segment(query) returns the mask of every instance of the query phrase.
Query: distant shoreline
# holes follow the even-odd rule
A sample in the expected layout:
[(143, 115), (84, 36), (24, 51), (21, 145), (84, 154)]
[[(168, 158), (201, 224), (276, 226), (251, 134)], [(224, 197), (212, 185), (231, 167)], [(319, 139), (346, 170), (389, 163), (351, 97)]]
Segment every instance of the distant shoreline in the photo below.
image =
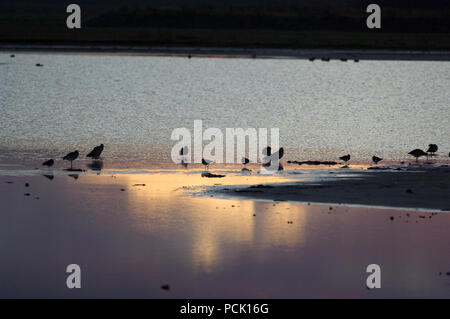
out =
[(108, 54), (150, 56), (188, 57), (229, 58), (264, 58), (287, 59), (319, 59), (362, 60), (390, 60), (413, 61), (450, 61), (450, 51), (444, 51), (434, 50), (430, 51), (414, 50), (389, 50), (359, 49), (298, 49), (276, 48), (255, 48), (219, 47), (153, 46), (111, 45), (83, 45), (61, 44), (56, 45), (42, 44), (0, 44), (0, 52), (7, 53), (35, 53), (58, 54)]

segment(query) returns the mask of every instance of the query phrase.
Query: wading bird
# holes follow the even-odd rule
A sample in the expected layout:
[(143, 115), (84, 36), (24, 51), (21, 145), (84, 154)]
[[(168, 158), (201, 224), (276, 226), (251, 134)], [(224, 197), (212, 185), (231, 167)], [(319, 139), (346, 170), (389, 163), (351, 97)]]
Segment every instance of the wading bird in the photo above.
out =
[[(181, 148), (179, 152), (179, 155), (184, 157), (188, 154), (189, 150), (188, 146), (185, 146)], [(187, 160), (186, 162), (185, 158), (182, 158), (181, 161), (181, 165), (185, 167), (185, 169), (188, 165)]]
[(209, 166), (212, 162), (212, 161), (204, 159), (203, 157), (202, 159), (202, 163), (205, 167), (206, 171), (207, 170)]
[(375, 164), (379, 164), (377, 163), (383, 160), (383, 159), (378, 157), (374, 155), (372, 158), (372, 160)]
[(424, 150), (419, 149), (415, 149), (410, 152), (407, 154), (414, 156), (416, 158), (416, 162), (418, 162), (418, 158), (422, 156), (426, 156), (428, 154), (423, 151)]
[(262, 166), (264, 167), (268, 167), (272, 165), (272, 161), (273, 159), (277, 159), (278, 161), (278, 170), (282, 170), (282, 166), (280, 165), (279, 161), (284, 155), (284, 148), (282, 147), (276, 152), (272, 154), (270, 145), (269, 147), (264, 148), (262, 152), (265, 157), (263, 158), (263, 162)]
[(431, 154), (428, 155), (433, 156), (434, 156), (438, 149), (438, 146), (435, 144), (429, 144), (429, 147), (427, 151), (426, 152)]
[(350, 154), (345, 155), (338, 158), (344, 161), (344, 162), (348, 162), (349, 161), (351, 157)]
[(104, 146), (102, 143), (101, 145), (94, 147), (94, 148), (91, 152), (86, 155), (86, 157), (89, 157), (93, 159), (99, 159), (100, 156), (103, 151), (104, 147)]
[(241, 162), (244, 166), (249, 163), (249, 159), (244, 157), (241, 159)]
[(181, 148), (179, 153), (181, 157), (182, 156), (187, 155), (189, 150), (188, 146), (185, 146)]
[(71, 165), (70, 169), (72, 170), (73, 169), (72, 166), (72, 162), (77, 159), (79, 155), (79, 151), (77, 149), (76, 151), (68, 153), (68, 154), (61, 159), (65, 160), (70, 161)]
[(42, 163), (43, 166), (52, 167), (54, 165), (54, 161), (55, 160), (52, 159), (48, 160)]

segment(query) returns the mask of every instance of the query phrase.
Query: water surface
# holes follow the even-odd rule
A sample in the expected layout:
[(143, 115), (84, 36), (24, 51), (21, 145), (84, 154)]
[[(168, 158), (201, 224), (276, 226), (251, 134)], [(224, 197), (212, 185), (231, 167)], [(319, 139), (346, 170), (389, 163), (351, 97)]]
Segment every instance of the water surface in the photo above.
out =
[[(0, 297), (68, 297), (211, 298), (246, 298), (355, 297), (359, 298), (394, 297), (450, 297), (450, 278), (444, 274), (450, 270), (449, 240), (450, 214), (443, 212), (429, 218), (430, 213), (389, 209), (320, 205), (283, 202), (267, 202), (190, 196), (186, 192), (196, 186), (261, 183), (261, 177), (235, 174), (219, 180), (201, 178), (199, 174), (168, 173), (81, 175), (77, 178), (56, 174), (53, 180), (40, 176), (0, 176), (0, 192), (2, 199), (0, 230)], [(373, 263), (380, 264), (382, 271), (382, 289), (366, 290), (366, 266)], [(82, 271), (82, 289), (67, 290), (65, 267), (73, 263), (80, 264)], [(159, 289), (164, 283), (171, 286), (170, 292)], [(281, 177), (271, 176), (274, 182), (284, 181)]]
[[(64, 156), (68, 151), (78, 149), (84, 155), (94, 146), (102, 143), (106, 144), (105, 156), (110, 167), (170, 167), (170, 151), (175, 142), (170, 140), (172, 129), (185, 126), (192, 130), (194, 119), (202, 119), (205, 127), (280, 128), (280, 144), (288, 149), (286, 159), (309, 160), (337, 160), (338, 156), (351, 152), (355, 161), (368, 161), (373, 154), (392, 160), (405, 160), (407, 152), (414, 148), (426, 148), (430, 142), (440, 146), (440, 158), (446, 158), (450, 149), (448, 120), (450, 95), (450, 62), (388, 61), (330, 62), (284, 59), (181, 58), (125, 56), (49, 54), (17, 54), (13, 60), (6, 54), (0, 54), (0, 163), (34, 167), (44, 158)], [(35, 63), (42, 63), (44, 67), (35, 67)]]

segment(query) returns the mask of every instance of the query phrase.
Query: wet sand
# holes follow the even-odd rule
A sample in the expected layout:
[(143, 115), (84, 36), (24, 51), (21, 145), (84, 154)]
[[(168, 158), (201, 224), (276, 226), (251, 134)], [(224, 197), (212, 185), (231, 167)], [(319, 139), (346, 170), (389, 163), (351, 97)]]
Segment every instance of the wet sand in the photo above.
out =
[[(201, 178), (201, 171), (187, 172), (144, 172), (142, 173), (112, 172), (72, 174), (57, 172), (51, 178), (30, 173), (0, 175), (1, 212), (0, 217), (0, 297), (79, 298), (85, 297), (124, 298), (331, 298), (396, 298), (405, 297), (420, 298), (437, 297), (450, 298), (450, 257), (448, 253), (450, 214), (396, 209), (386, 209), (252, 200), (245, 198), (220, 198), (210, 193), (204, 194), (204, 188), (293, 182), (282, 176), (249, 176), (236, 172), (223, 178)], [(378, 263), (382, 270), (382, 289), (368, 290), (365, 285), (367, 264)], [(82, 289), (67, 290), (65, 266), (73, 263), (79, 264), (82, 271)], [(160, 288), (165, 284), (171, 285), (169, 291)]]
[(281, 201), (291, 201), (361, 205), (440, 210), (445, 211), (450, 211), (450, 167), (446, 168), (411, 171), (362, 171), (356, 176), (318, 182), (301, 182), (287, 185), (253, 186), (242, 188), (223, 190), (218, 190), (219, 193), (236, 196), (244, 196), (248, 198)]

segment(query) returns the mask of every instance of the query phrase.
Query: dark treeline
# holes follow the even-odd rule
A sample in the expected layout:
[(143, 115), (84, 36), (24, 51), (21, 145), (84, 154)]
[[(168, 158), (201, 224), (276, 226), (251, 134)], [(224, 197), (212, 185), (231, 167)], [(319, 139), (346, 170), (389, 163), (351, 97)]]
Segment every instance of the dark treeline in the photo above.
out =
[[(365, 11), (365, 6), (351, 7), (332, 7), (284, 5), (280, 7), (274, 4), (267, 4), (263, 5), (236, 5), (185, 7), (165, 7), (161, 6), (133, 7), (123, 6), (119, 9), (105, 13), (88, 21), (86, 25), (96, 27), (123, 27), (190, 28), (231, 29), (260, 29), (283, 30), (323, 30), (346, 31), (358, 31), (366, 29), (365, 22), (368, 15)], [(420, 33), (437, 32), (446, 33), (450, 31), (450, 9), (436, 10), (412, 8), (397, 8), (383, 7), (382, 14), (382, 30), (389, 32), (416, 32)]]
[[(69, 30), (66, 26), (66, 6), (70, 3), (59, 0), (0, 0), (0, 43), (42, 43), (113, 44), (185, 46), (309, 48), (348, 48), (450, 50), (450, 7), (447, 0), (229, 0), (81, 0), (73, 1), (81, 6), (81, 29)], [(381, 6), (381, 29), (367, 29), (366, 24), (366, 6), (373, 2)]]

